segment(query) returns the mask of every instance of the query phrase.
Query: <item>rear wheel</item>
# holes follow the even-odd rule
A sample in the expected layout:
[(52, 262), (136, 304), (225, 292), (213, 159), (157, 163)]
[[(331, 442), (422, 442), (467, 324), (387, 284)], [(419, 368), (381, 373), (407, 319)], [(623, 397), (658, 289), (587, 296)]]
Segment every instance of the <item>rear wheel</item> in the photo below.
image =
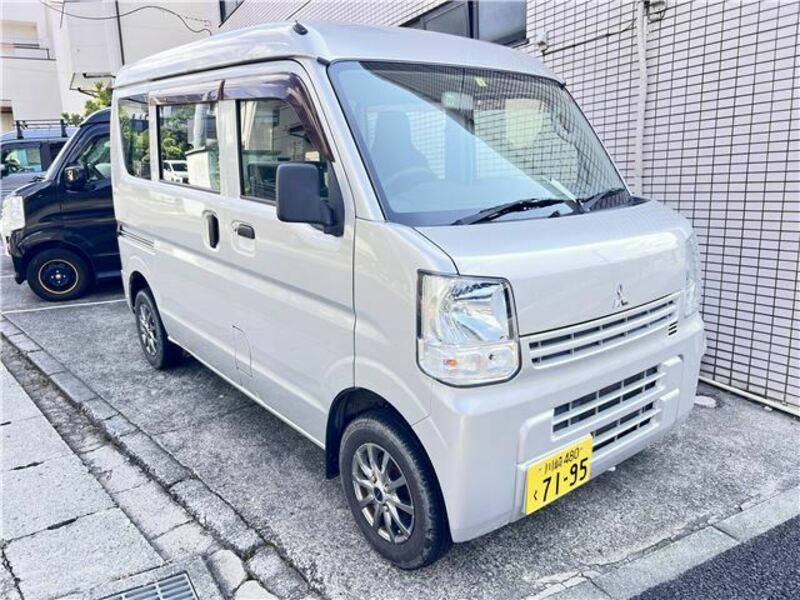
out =
[(399, 420), (381, 412), (370, 412), (355, 419), (345, 429), (340, 449), (340, 471), (345, 494), (356, 522), (365, 537), (380, 554), (400, 568), (415, 569), (431, 564), (446, 553), (452, 544), (444, 503), (434, 472), (418, 441)]
[(137, 292), (134, 303), (134, 310), (136, 318), (138, 337), (145, 357), (151, 365), (157, 369), (166, 369), (178, 364), (182, 356), (181, 348), (169, 340), (162, 322), (152, 295), (148, 289), (144, 289)]
[(92, 286), (93, 281), (91, 270), (86, 260), (78, 254), (70, 250), (61, 248), (50, 248), (37, 253), (27, 266), (26, 279), (32, 291), (41, 298), (48, 301), (62, 301), (75, 299), (85, 294)]

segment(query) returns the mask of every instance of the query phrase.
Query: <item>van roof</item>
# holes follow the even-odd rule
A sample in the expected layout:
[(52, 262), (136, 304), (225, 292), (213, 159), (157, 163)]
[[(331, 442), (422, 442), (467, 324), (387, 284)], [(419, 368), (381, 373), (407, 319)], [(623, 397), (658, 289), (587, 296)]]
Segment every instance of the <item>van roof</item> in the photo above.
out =
[(398, 27), (382, 27), (324, 22), (302, 21), (302, 27), (295, 28), (296, 22), (267, 23), (218, 35), (156, 54), (120, 69), (114, 86), (119, 87), (229, 66), (286, 58), (301, 57), (331, 61), (346, 59), (371, 60), (385, 60), (481, 67), (539, 75), (558, 80), (556, 76), (538, 60), (524, 52), (515, 50), (496, 44), (456, 36)]

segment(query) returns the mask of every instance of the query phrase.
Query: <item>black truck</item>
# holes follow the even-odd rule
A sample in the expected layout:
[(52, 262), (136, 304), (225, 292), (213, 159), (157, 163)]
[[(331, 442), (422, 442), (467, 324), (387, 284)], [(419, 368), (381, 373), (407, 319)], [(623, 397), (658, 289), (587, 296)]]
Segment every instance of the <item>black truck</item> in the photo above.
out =
[(16, 283), (27, 281), (31, 289), (43, 299), (53, 301), (74, 299), (86, 293), (101, 279), (119, 276), (120, 264), (112, 197), (109, 129), (110, 109), (103, 109), (87, 117), (60, 152), (48, 170), (34, 181), (14, 190), (4, 198), (0, 226), (5, 247), (13, 262)]

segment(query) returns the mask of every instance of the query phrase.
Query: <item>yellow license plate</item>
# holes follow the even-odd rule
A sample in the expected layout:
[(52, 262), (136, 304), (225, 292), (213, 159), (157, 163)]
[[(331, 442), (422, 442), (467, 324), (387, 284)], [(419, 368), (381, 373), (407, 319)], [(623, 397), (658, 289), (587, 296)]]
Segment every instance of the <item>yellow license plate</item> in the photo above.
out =
[(587, 482), (590, 477), (590, 473), (592, 450), (592, 436), (590, 435), (567, 447), (537, 462), (528, 468), (527, 475), (525, 512), (529, 514), (547, 505)]

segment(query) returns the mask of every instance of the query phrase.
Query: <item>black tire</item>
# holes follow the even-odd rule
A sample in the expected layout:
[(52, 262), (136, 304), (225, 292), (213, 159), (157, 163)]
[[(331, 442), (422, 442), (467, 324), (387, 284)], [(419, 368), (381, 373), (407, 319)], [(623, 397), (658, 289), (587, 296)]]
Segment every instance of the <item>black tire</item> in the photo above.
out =
[[(381, 411), (370, 411), (354, 419), (345, 429), (340, 447), (339, 464), (344, 492), (356, 522), (362, 533), (376, 551), (399, 568), (410, 570), (427, 566), (442, 557), (452, 545), (444, 501), (433, 469), (419, 442), (399, 419)], [(386, 477), (377, 483), (370, 493), (363, 481), (371, 481), (356, 457), (358, 451), (363, 459), (371, 450), (377, 453), (377, 462), (384, 465)], [(388, 492), (392, 484), (384, 485), (386, 481), (400, 481), (400, 475), (405, 478), (406, 486)], [(370, 522), (370, 516), (380, 511), (388, 512), (388, 517)], [(393, 464), (383, 459), (380, 450), (387, 452)], [(356, 483), (354, 468), (362, 480), (362, 484)], [(359, 500), (367, 501), (371, 496), (372, 504), (360, 505)], [(406, 506), (404, 510), (397, 509), (398, 501)], [(407, 534), (401, 530), (398, 521), (408, 530)], [(399, 516), (399, 521), (392, 520), (394, 515)], [(406, 512), (410, 505), (413, 511)]]
[(182, 356), (182, 349), (169, 340), (155, 302), (149, 289), (142, 289), (137, 292), (134, 302), (134, 313), (136, 318), (137, 334), (142, 350), (147, 361), (155, 368), (161, 370), (170, 368), (180, 363)]
[(75, 252), (62, 248), (50, 248), (38, 252), (29, 262), (26, 271), (26, 279), (32, 291), (41, 298), (48, 301), (63, 301), (75, 299), (85, 294), (93, 287), (94, 281), (92, 270), (86, 260)]

